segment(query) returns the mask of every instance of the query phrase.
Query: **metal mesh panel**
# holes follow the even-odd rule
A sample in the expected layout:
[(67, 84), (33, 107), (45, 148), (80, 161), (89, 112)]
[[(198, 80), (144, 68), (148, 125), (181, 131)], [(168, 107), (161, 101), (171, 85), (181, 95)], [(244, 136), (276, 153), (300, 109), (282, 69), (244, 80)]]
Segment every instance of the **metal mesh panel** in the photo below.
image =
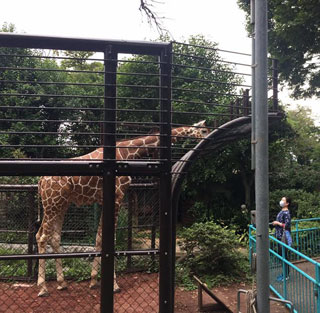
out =
[[(245, 79), (251, 75), (242, 71), (238, 67), (250, 69), (248, 61), (238, 62), (219, 56), (230, 52), (193, 44), (174, 43), (172, 55), (172, 43), (145, 43), (79, 39), (53, 38), (0, 34), (0, 95), (1, 99), (0, 122), (0, 167), (2, 175), (39, 176), (42, 205), (42, 225), (36, 224), (38, 204), (28, 205), (29, 194), (21, 195), (6, 193), (0, 197), (0, 215), (6, 220), (1, 225), (4, 244), (12, 251), (0, 252), (1, 268), (7, 268), (0, 303), (9, 312), (25, 311), (27, 306), (35, 311), (60, 312), (92, 312), (112, 309), (114, 299), (114, 312), (147, 312), (171, 310), (173, 305), (174, 227), (175, 216), (171, 209), (171, 165), (188, 152), (196, 150), (195, 145), (204, 141), (214, 144), (220, 143), (206, 136), (231, 120), (250, 115), (250, 83)], [(31, 286), (15, 286), (16, 276), (33, 277), (38, 275), (38, 288), (32, 281)], [(112, 289), (113, 263), (119, 277)], [(47, 294), (43, 278), (46, 273), (48, 297), (36, 297), (39, 290), (42, 296)], [(117, 283), (123, 292), (112, 297), (113, 289), (117, 290)], [(3, 203), (10, 203), (11, 210), (4, 213)], [(36, 248), (34, 237), (39, 228)], [(88, 289), (89, 284), (98, 288), (94, 290)], [(190, 159), (186, 158), (180, 161), (187, 164)], [(113, 231), (115, 221), (117, 225), (116, 235)], [(29, 222), (31, 211), (34, 222)], [(101, 206), (105, 211), (101, 219)], [(37, 195), (31, 198), (37, 203)], [(103, 270), (100, 272), (100, 256)], [(178, 170), (175, 175), (185, 174)], [(32, 249), (27, 245), (32, 241)]]
[[(158, 262), (158, 257), (154, 255), (145, 255), (141, 256), (131, 256), (131, 262), (141, 270), (132, 272), (127, 270), (117, 272), (117, 278), (121, 292), (115, 295), (115, 312), (158, 312), (159, 302), (159, 277), (158, 273), (159, 269)], [(123, 256), (117, 258), (118, 269), (120, 270), (120, 263), (127, 263), (127, 258)]]

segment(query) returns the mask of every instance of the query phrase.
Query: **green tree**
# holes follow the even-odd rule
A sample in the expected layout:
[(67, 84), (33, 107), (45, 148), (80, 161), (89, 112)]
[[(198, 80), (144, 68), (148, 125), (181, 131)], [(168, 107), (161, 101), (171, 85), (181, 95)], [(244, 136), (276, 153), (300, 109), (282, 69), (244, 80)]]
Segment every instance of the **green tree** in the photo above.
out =
[(314, 122), (310, 116), (310, 110), (299, 107), (296, 110), (288, 111), (285, 125), (285, 129), (272, 144), (270, 150), (270, 219), (274, 218), (279, 209), (278, 204), (280, 198), (287, 195), (293, 199), (293, 204), (291, 209), (293, 217), (305, 218), (319, 216), (318, 203), (319, 205), (320, 176), (319, 171), (320, 167), (320, 153), (319, 128), (315, 126)]
[[(282, 80), (287, 82), (295, 97), (309, 97), (313, 95), (320, 96), (320, 70), (319, 65), (320, 57), (320, 4), (318, 0), (268, 0), (268, 7), (269, 29), (269, 51), (271, 56), (279, 60), (279, 66), (280, 76)], [(250, 13), (250, 0), (238, 0), (239, 7), (246, 12), (248, 17)], [(250, 29), (250, 23), (248, 18), (247, 28)]]

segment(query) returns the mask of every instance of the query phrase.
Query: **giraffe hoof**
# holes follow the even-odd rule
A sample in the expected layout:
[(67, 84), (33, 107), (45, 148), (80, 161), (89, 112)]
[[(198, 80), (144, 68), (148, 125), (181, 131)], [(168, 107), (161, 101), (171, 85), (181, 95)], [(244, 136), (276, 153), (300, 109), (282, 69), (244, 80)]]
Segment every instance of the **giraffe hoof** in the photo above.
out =
[(67, 283), (65, 282), (61, 283), (57, 288), (57, 290), (61, 291), (67, 289)]
[(38, 293), (38, 297), (45, 297), (49, 296), (49, 292), (46, 290), (42, 290)]
[(114, 289), (114, 294), (120, 293), (121, 292), (121, 288), (117, 287), (119, 288)]
[(90, 283), (89, 288), (92, 289), (96, 289), (100, 286), (99, 285), (96, 281), (96, 283)]

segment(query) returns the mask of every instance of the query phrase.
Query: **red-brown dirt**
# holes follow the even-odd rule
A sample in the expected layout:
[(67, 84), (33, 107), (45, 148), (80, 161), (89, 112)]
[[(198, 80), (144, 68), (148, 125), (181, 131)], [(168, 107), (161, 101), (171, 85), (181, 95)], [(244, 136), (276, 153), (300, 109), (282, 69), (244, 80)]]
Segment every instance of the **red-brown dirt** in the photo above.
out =
[[(100, 289), (90, 290), (88, 287), (88, 282), (69, 282), (67, 289), (62, 291), (56, 291), (57, 283), (52, 281), (48, 283), (49, 296), (41, 298), (37, 297), (38, 289), (35, 283), (0, 283), (0, 312), (9, 313), (42, 313), (79, 312), (98, 313), (100, 306)], [(122, 291), (114, 296), (115, 310), (116, 313), (130, 312), (134, 313), (147, 312), (145, 313), (158, 312), (158, 274), (135, 273), (122, 276), (117, 279)], [(175, 313), (179, 313), (198, 312), (198, 303), (197, 290), (193, 291), (186, 291), (177, 287), (175, 298)], [(227, 287), (214, 288), (213, 292), (236, 313), (236, 297), (238, 289), (251, 289), (244, 284), (235, 284)], [(282, 313), (287, 311), (283, 306), (273, 303), (271, 307), (271, 313)], [(208, 296), (204, 295), (204, 303), (214, 303)], [(214, 312), (224, 313), (224, 311), (219, 310)]]

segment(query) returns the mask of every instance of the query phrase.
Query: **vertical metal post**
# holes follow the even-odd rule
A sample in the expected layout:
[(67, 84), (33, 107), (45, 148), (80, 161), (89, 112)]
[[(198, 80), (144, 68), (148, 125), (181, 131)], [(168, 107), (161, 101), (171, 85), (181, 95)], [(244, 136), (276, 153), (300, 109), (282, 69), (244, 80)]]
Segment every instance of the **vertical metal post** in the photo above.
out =
[[(296, 247), (294, 248), (298, 251), (300, 250), (299, 239), (299, 225), (298, 227), (299, 222), (297, 221), (295, 222), (296, 234), (295, 238), (296, 242)], [(301, 258), (299, 254), (297, 259), (299, 260)]]
[(239, 98), (237, 98), (235, 104), (235, 111), (236, 117), (239, 117), (240, 115), (241, 99)]
[(267, 94), (268, 90), (267, 71), (267, 0), (260, 0), (255, 2), (255, 137), (256, 144), (255, 147), (255, 185), (256, 207), (256, 227), (257, 237), (256, 242), (257, 264), (257, 307), (259, 313), (270, 313), (269, 300), (269, 236), (268, 232), (269, 210), (269, 195), (268, 162), (268, 111)]
[(319, 313), (320, 311), (320, 266), (318, 262), (315, 266), (315, 274), (316, 282), (315, 287), (316, 303), (317, 308), (316, 312)]
[(251, 19), (252, 35), (251, 33), (252, 39), (252, 68), (251, 72), (252, 76), (252, 89), (251, 110), (251, 123), (252, 127), (251, 134), (251, 169), (254, 170), (255, 168), (255, 143), (256, 137), (255, 132), (256, 134), (255, 123), (255, 62), (256, 64), (255, 57), (255, 0), (251, 0), (250, 4), (251, 12)]
[[(136, 200), (135, 202), (136, 195), (136, 191), (130, 190), (129, 189), (128, 196), (128, 215), (127, 219), (128, 227), (127, 249), (128, 251), (132, 250), (133, 230), (133, 206), (136, 206)], [(131, 269), (132, 265), (132, 259), (131, 255), (128, 255), (127, 260), (127, 268), (130, 269)], [(137, 212), (137, 210), (134, 211)]]
[[(31, 191), (28, 195), (29, 202), (28, 219), (28, 254), (32, 254), (34, 253), (33, 249), (34, 245), (34, 241), (35, 233), (34, 234), (35, 228), (35, 220), (36, 222), (35, 213), (35, 202), (35, 196), (34, 192)], [(28, 259), (27, 264), (27, 278), (32, 278), (33, 265), (32, 267), (33, 260), (32, 259)]]
[(163, 163), (162, 170), (160, 176), (160, 263), (159, 286), (159, 313), (170, 313), (174, 311), (174, 285), (173, 240), (174, 226), (172, 222), (171, 180), (171, 70), (172, 46), (171, 44), (162, 50), (160, 57), (160, 97), (161, 101), (160, 106), (161, 111), (160, 116), (160, 132), (162, 136), (160, 138), (160, 158)]
[(249, 115), (249, 89), (245, 89), (243, 92), (243, 99), (242, 101), (243, 109), (242, 113), (244, 117), (245, 116)]
[[(157, 213), (159, 209), (160, 208), (156, 205), (152, 205), (152, 217), (151, 236), (151, 249), (155, 249), (156, 247), (156, 236), (157, 218)], [(152, 193), (157, 197), (159, 197), (158, 186), (158, 184), (155, 190), (153, 186)], [(155, 263), (155, 254), (151, 255), (152, 265), (153, 267)]]
[(112, 313), (114, 300), (113, 295), (114, 266), (115, 244), (115, 166), (116, 148), (115, 150), (116, 140), (115, 136), (116, 130), (116, 81), (117, 59), (117, 53), (115, 53), (111, 45), (106, 48), (105, 55), (105, 107), (103, 129), (103, 153), (104, 163), (103, 186), (103, 199), (102, 222), (102, 240), (101, 263), (101, 313)]
[(234, 114), (234, 102), (231, 102), (230, 105), (230, 120), (234, 119), (233, 112)]
[(281, 245), (281, 254), (282, 266), (283, 284), (283, 295), (284, 299), (287, 299), (287, 291), (286, 278), (288, 274), (287, 271), (287, 265), (285, 261), (286, 259), (286, 248), (282, 243)]
[(249, 225), (249, 261), (250, 267), (251, 269), (252, 261), (252, 256), (253, 250), (252, 237), (251, 239), (252, 234), (251, 225)]

